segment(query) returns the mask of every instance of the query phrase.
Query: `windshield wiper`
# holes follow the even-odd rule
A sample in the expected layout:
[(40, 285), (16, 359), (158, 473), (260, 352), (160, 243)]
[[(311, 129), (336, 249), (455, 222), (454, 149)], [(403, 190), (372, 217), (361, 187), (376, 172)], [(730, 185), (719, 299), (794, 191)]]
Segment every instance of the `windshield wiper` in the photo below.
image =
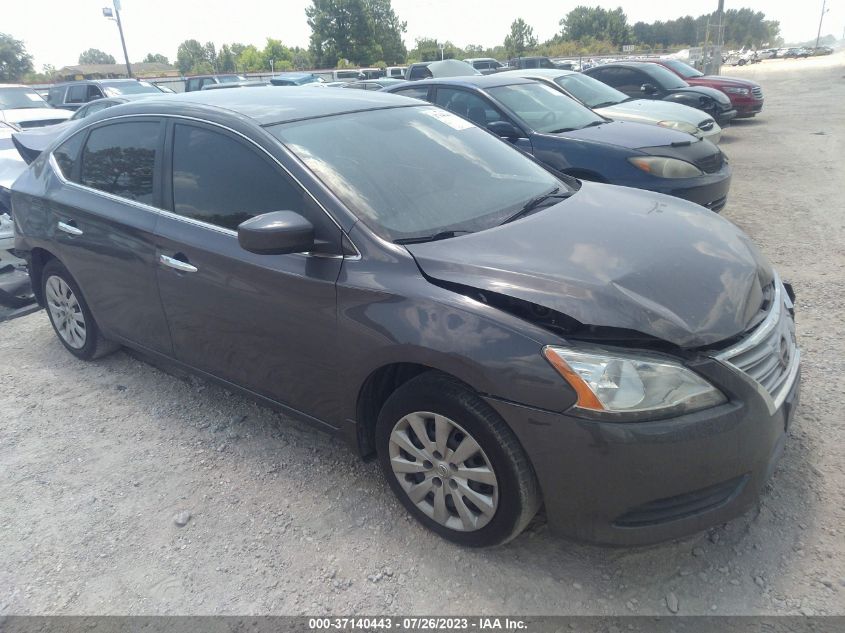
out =
[(616, 105), (622, 102), (614, 101), (608, 101), (589, 106), (592, 109), (607, 107), (609, 106)]
[(572, 194), (569, 192), (560, 192), (560, 187), (554, 187), (553, 189), (545, 193), (531, 199), (518, 211), (507, 217), (500, 225), (503, 225), (525, 216), (536, 210), (546, 202), (552, 199), (562, 199), (567, 198)]
[(568, 128), (563, 128), (556, 130), (551, 131), (546, 133), (555, 134), (562, 133), (572, 131), (573, 131), (577, 128), (570, 127), (566, 127)]
[(599, 120), (597, 121), (593, 121), (589, 123), (581, 128), (579, 129), (583, 129), (600, 125), (602, 125), (608, 122), (608, 121), (603, 120)]
[(457, 235), (470, 233), (473, 231), (463, 230), (450, 230), (448, 231), (442, 231), (432, 235), (407, 238), (402, 238), (394, 240), (394, 243), (402, 245), (407, 244), (423, 243), (456, 237)]

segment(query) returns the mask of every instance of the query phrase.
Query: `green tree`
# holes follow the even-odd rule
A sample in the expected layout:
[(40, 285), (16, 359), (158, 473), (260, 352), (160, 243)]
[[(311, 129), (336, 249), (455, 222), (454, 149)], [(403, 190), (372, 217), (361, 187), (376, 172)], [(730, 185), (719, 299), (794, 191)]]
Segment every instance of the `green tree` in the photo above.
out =
[(141, 63), (158, 63), (162, 64), (169, 65), (169, 61), (167, 57), (161, 54), (148, 53)]
[(504, 44), (505, 48), (509, 55), (517, 57), (522, 55), (528, 50), (535, 48), (537, 45), (537, 39), (534, 35), (533, 30), (522, 18), (517, 18), (511, 25), (510, 34), (505, 37)]
[(579, 41), (589, 37), (601, 40), (609, 40), (618, 48), (630, 42), (632, 36), (630, 27), (627, 22), (627, 17), (620, 7), (616, 9), (609, 11), (601, 7), (578, 6), (567, 14), (559, 23), (562, 28), (561, 39), (565, 41)]
[(236, 59), (229, 45), (223, 44), (217, 56), (216, 65), (218, 72), (225, 73), (231, 73), (236, 72)]
[(393, 63), (403, 60), (407, 53), (402, 42), (402, 36), (407, 24), (399, 21), (392, 8), (390, 0), (312, 0), (312, 4), (305, 9), (308, 23), (312, 31), (309, 48), (314, 64), (321, 67), (334, 67), (340, 58), (347, 59), (350, 63), (358, 65), (369, 65), (380, 59)]
[(198, 41), (194, 39), (190, 39), (181, 43), (177, 50), (177, 59), (176, 64), (182, 74), (190, 74), (194, 68), (205, 60), (206, 51), (202, 44)]
[(265, 69), (265, 61), (261, 52), (253, 45), (246, 45), (241, 51), (237, 58), (237, 67), (239, 72), (257, 72)]
[(407, 57), (407, 51), (402, 37), (407, 29), (407, 23), (399, 20), (392, 8), (391, 0), (368, 0), (367, 4), (372, 17), (377, 45), (381, 48), (382, 56), (379, 61), (383, 61), (385, 65), (394, 65), (404, 63)]
[[(416, 61), (437, 61), (441, 59), (441, 43), (435, 38), (424, 37), (417, 38), (415, 48), (411, 51), (410, 56)], [(456, 46), (450, 41), (442, 43), (443, 48), (442, 55), (442, 59), (453, 59), (465, 57), (463, 50)]]
[(261, 53), (265, 61), (265, 65), (268, 70), (270, 69), (270, 60), (273, 60), (273, 68), (278, 71), (288, 70), (292, 68), (292, 51), (279, 40), (270, 38), (267, 38), (265, 47)]
[(20, 80), (24, 75), (33, 71), (32, 56), (28, 54), (22, 41), (14, 39), (11, 35), (0, 33), (0, 82), (12, 82)]
[(98, 49), (90, 48), (79, 55), (78, 62), (80, 64), (115, 64), (116, 62), (114, 57)]

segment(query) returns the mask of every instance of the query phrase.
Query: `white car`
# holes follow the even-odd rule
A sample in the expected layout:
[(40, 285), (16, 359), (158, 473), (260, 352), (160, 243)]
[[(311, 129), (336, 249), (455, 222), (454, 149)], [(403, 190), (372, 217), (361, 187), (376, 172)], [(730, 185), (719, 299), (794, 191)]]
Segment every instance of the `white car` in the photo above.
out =
[(16, 84), (0, 84), (0, 121), (9, 123), (21, 129), (51, 125), (69, 119), (73, 113), (62, 109), (52, 107), (32, 87)]
[(578, 72), (554, 69), (528, 69), (509, 71), (503, 73), (541, 81), (564, 92), (569, 96), (610, 120), (627, 121), (656, 125), (685, 132), (717, 144), (721, 138), (722, 130), (712, 117), (695, 108), (676, 103), (646, 99), (632, 99), (625, 94), (593, 78)]

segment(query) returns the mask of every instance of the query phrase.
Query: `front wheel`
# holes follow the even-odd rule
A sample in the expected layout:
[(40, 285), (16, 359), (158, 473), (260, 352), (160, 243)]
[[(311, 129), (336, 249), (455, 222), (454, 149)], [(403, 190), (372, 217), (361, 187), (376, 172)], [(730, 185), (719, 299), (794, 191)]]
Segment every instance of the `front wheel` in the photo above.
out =
[(376, 427), (376, 439), (380, 465), (391, 487), (402, 503), (422, 524), (448, 540), (464, 545), (479, 547), (503, 544), (517, 536), (534, 516), (540, 504), (540, 492), (531, 464), (511, 430), (492, 408), (476, 394), (455, 380), (433, 370), (410, 380), (391, 395), (381, 410)]

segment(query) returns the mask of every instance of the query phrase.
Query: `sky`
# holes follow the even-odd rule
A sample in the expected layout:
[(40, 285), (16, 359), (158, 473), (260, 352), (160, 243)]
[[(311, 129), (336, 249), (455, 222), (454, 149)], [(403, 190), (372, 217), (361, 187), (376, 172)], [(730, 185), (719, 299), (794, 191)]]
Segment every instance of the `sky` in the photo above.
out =
[[(137, 62), (150, 52), (163, 54), (174, 62), (178, 45), (187, 38), (214, 42), (218, 47), (223, 43), (237, 42), (262, 46), (267, 37), (279, 38), (288, 46), (307, 46), (310, 33), (304, 11), (310, 0), (123, 0), (121, 13), (130, 61)], [(524, 4), (508, 0), (393, 0), (394, 12), (407, 23), (406, 44), (411, 49), (416, 38), (426, 36), (464, 46), (477, 43), (485, 47), (501, 44), (514, 18), (523, 17), (542, 42), (559, 31), (558, 21), (578, 4), (608, 8), (623, 7), (629, 22), (666, 20), (688, 15), (696, 16), (715, 10), (718, 0), (682, 0), (670, 3), (657, 0), (530, 0)], [(76, 64), (80, 53), (90, 47), (110, 53), (119, 63), (123, 58), (116, 24), (102, 16), (102, 8), (113, 0), (2, 0), (0, 31), (23, 41), (39, 72), (45, 63), (57, 67)], [(725, 0), (725, 9), (748, 7), (780, 22), (782, 36), (788, 41), (806, 41), (816, 37), (822, 0)], [(845, 28), (845, 0), (829, 0), (821, 35), (831, 33), (840, 38)]]

